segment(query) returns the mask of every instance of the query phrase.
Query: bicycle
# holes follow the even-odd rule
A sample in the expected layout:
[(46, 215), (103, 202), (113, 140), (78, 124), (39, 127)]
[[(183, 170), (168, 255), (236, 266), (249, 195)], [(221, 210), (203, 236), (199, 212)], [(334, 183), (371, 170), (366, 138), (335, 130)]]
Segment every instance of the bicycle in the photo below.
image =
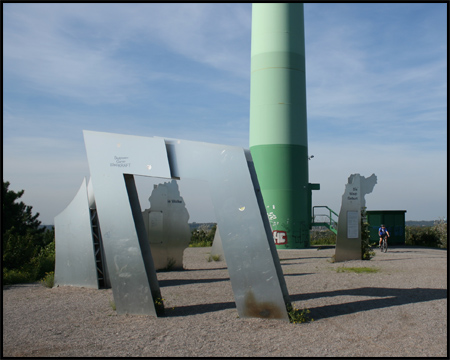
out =
[(388, 246), (387, 241), (387, 237), (388, 237), (387, 235), (383, 235), (382, 238), (382, 240), (380, 248), (381, 252), (385, 252), (386, 254)]

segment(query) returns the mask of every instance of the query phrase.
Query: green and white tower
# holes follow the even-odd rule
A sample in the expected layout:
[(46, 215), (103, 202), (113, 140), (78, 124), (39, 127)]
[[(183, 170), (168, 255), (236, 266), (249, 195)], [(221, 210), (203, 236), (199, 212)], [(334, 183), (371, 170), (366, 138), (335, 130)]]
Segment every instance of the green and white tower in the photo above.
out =
[(252, 5), (251, 70), (250, 126), (250, 148), (277, 249), (290, 248), (309, 248), (309, 232), (311, 225), (311, 190), (319, 188), (318, 184), (309, 184), (308, 167), (307, 120), (306, 101), (304, 16), (302, 3), (261, 3)]

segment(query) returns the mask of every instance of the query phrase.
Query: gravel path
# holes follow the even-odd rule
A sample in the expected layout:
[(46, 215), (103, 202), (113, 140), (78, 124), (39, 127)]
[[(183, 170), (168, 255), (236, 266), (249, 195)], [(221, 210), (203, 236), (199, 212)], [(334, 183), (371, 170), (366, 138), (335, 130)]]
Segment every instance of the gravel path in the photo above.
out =
[[(109, 304), (113, 299), (111, 289), (101, 290), (68, 287), (46, 288), (38, 284), (3, 286), (3, 357), (126, 357), (130, 356), (161, 357), (265, 356), (326, 357), (403, 357), (408, 356), (447, 357), (447, 250), (407, 247), (395, 247), (384, 253), (379, 253), (370, 261), (329, 262), (335, 249), (278, 250), (279, 255), (292, 303), (298, 308), (309, 308), (314, 322), (293, 325), (284, 321), (249, 318), (238, 318), (225, 261), (206, 261), (210, 248), (187, 248), (184, 254), (185, 271), (159, 272), (158, 276), (167, 316), (162, 318), (131, 315), (116, 315)], [(344, 267), (369, 267), (379, 269), (376, 273), (337, 272), (337, 268)]]

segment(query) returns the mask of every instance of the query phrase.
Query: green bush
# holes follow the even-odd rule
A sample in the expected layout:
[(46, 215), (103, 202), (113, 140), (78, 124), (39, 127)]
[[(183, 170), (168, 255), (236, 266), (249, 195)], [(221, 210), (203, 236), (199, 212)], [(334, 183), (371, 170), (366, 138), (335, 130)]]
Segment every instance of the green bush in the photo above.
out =
[(406, 225), (405, 234), (405, 245), (416, 246), (437, 247), (441, 244), (440, 235), (436, 228), (432, 227), (407, 226)]
[(54, 239), (44, 247), (35, 246), (36, 241), (36, 237), (40, 237), (43, 235), (29, 233), (22, 235), (13, 234), (7, 230), (6, 234), (7, 238), (5, 247), (3, 250), (3, 284), (31, 283), (42, 279), (46, 274), (54, 271), (55, 265), (55, 251), (54, 230), (47, 230), (44, 234)]
[(205, 227), (201, 227), (191, 232), (191, 240), (189, 244), (189, 247), (208, 247), (212, 246), (217, 226), (218, 225), (214, 225), (211, 229), (209, 229)]
[(373, 251), (371, 246), (370, 243), (370, 236), (369, 223), (367, 222), (366, 209), (367, 208), (363, 208), (361, 212), (361, 259), (364, 260), (369, 260), (375, 256), (375, 252)]
[(34, 276), (36, 280), (42, 279), (46, 274), (54, 271), (55, 265), (55, 240), (54, 240), (45, 246), (46, 247), (41, 248), (38, 254), (30, 260), (30, 265), (33, 269)]
[(16, 232), (14, 227), (5, 232), (3, 235), (3, 246), (2, 253), (3, 267), (10, 269), (21, 269), (24, 265), (29, 263), (31, 259), (35, 256), (39, 250), (35, 243), (35, 235), (30, 231), (23, 235)]
[(439, 247), (447, 249), (447, 223), (444, 219), (440, 219), (434, 223), (433, 229), (439, 238)]
[(54, 273), (53, 271), (45, 274), (45, 275), (40, 281), (41, 284), (49, 288), (52, 288), (54, 285)]
[(46, 274), (54, 271), (55, 259), (55, 235), (54, 228), (51, 230), (45, 230), (38, 219), (39, 213), (32, 215), (32, 206), (28, 206), (19, 200), (24, 193), (24, 189), (18, 192), (9, 189), (10, 182), (3, 181), (2, 196), (2, 258), (3, 284), (29, 283), (34, 282), (46, 276)]
[(311, 231), (310, 232), (310, 245), (335, 245), (336, 243), (336, 236), (332, 231), (328, 230), (322, 230), (324, 231), (317, 230), (313, 230)]
[(3, 268), (3, 279), (2, 284), (5, 285), (9, 285), (25, 283), (31, 283), (35, 281), (34, 275), (28, 271), (23, 269), (14, 269), (8, 270), (10, 269)]
[(295, 324), (300, 323), (310, 322), (314, 321), (314, 319), (310, 318), (309, 313), (310, 315), (310, 310), (305, 308), (306, 309), (299, 309), (297, 308), (291, 304), (286, 304), (286, 308), (290, 322)]
[(219, 261), (223, 260), (222, 259), (221, 255), (211, 255), (211, 254), (207, 257), (207, 261), (210, 262), (215, 261), (215, 262)]
[(205, 241), (199, 241), (191, 242), (189, 245), (189, 247), (211, 247), (212, 245), (212, 241), (208, 241), (204, 240)]

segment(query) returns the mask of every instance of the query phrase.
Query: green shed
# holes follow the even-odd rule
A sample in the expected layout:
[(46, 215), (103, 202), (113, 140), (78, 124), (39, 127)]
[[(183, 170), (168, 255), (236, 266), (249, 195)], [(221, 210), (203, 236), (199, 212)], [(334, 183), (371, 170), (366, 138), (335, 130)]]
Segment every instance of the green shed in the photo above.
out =
[(388, 242), (389, 245), (405, 245), (405, 216), (406, 210), (370, 210), (366, 211), (366, 212), (370, 230), (370, 242), (379, 242), (378, 230), (382, 223), (385, 225), (390, 235)]

